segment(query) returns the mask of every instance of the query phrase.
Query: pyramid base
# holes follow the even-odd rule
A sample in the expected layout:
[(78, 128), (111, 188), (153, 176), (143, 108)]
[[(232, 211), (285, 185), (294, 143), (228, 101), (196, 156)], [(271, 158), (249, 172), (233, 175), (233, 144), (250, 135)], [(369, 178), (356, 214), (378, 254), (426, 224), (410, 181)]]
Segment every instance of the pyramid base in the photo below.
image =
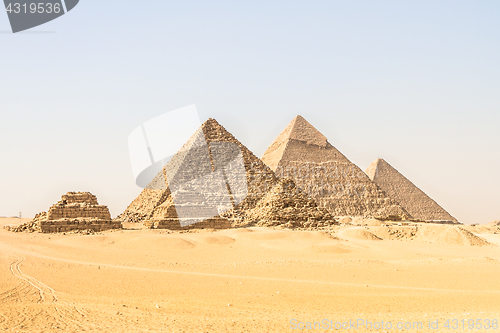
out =
[(63, 219), (59, 220), (51, 220), (38, 222), (40, 223), (40, 231), (43, 233), (49, 233), (66, 232), (78, 230), (92, 230), (97, 232), (102, 231), (113, 229), (122, 229), (122, 224), (118, 221), (107, 220), (91, 219)]
[(439, 224), (444, 224), (457, 225), (461, 225), (462, 223), (451, 220), (429, 220), (415, 219), (411, 219), (412, 222), (426, 223)]
[(224, 218), (216, 217), (214, 218), (209, 218), (197, 223), (192, 224), (185, 226), (181, 226), (179, 219), (175, 218), (155, 219), (144, 221), (144, 225), (152, 229), (160, 229), (179, 230), (202, 229), (228, 229), (232, 227), (228, 219)]

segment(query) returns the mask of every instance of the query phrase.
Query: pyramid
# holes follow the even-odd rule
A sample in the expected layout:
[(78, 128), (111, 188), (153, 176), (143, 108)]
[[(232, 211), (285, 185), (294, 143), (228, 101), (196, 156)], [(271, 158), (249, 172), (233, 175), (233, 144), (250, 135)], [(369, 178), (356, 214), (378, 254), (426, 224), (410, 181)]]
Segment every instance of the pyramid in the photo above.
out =
[(395, 200), (411, 214), (414, 219), (426, 221), (449, 221), (454, 223), (458, 223), (457, 219), (452, 216), (444, 209), (426, 194), (383, 159), (377, 159), (366, 169), (366, 173), (373, 182), (374, 182), (392, 198)]
[(201, 126), (141, 193), (117, 219), (124, 222), (141, 222), (152, 228), (184, 229), (195, 228), (230, 228), (228, 218), (244, 217), (246, 211), (254, 207), (278, 181), (273, 171), (214, 119), (209, 119)]
[(268, 148), (261, 159), (279, 176), (293, 179), (296, 185), (307, 194), (316, 200), (319, 206), (327, 209), (333, 216), (359, 216), (385, 218), (392, 217), (409, 218), (410, 214), (405, 210), (394, 200), (390, 198), (374, 183), (369, 179), (365, 173), (328, 142), (326, 137), (322, 134), (301, 116), (296, 116)]
[(318, 207), (316, 202), (302, 192), (297, 190), (296, 186), (293, 180), (283, 178), (278, 180), (278, 183), (257, 203), (256, 207), (245, 212), (247, 219), (254, 222), (258, 226), (284, 226), (290, 228), (314, 228), (338, 224), (326, 209)]
[(18, 227), (12, 229), (12, 231), (20, 232), (24, 231), (31, 232), (41, 232), (45, 233), (64, 232), (79, 230), (104, 231), (110, 229), (120, 229), (122, 226), (119, 221), (112, 221), (107, 206), (99, 205), (96, 196), (88, 192), (69, 192), (62, 196), (60, 201), (50, 207), (48, 211), (37, 214), (34, 219)]

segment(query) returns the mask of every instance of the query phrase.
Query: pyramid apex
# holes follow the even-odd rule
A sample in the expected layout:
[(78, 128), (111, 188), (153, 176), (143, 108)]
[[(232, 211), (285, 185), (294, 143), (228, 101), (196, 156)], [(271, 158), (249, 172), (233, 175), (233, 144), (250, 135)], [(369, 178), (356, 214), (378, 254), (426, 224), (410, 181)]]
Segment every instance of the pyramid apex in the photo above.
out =
[(218, 125), (218, 121), (216, 119), (212, 118), (208, 118), (203, 124), (213, 123), (217, 123)]
[(438, 220), (443, 221), (450, 221), (457, 224), (459, 222), (424, 192), (409, 180), (396, 169), (383, 159), (379, 158), (374, 161), (365, 171), (369, 178), (374, 182), (390, 197), (399, 203), (413, 218), (426, 221)]
[(290, 128), (288, 138), (289, 139), (297, 140), (306, 142), (307, 144), (311, 144), (319, 146), (324, 147), (328, 145), (327, 138), (312, 125), (303, 117), (300, 115), (296, 115), (290, 124)]
[(381, 158), (378, 158), (372, 162), (365, 171), (365, 172), (373, 182), (378, 175), (380, 164), (384, 164), (388, 165), (388, 164), (385, 160)]
[(215, 128), (220, 129), (224, 129), (222, 130), (226, 131), (224, 127), (214, 118), (209, 118), (201, 125), (200, 129), (202, 129), (205, 134), (206, 135), (207, 135), (207, 131), (210, 132), (214, 130)]

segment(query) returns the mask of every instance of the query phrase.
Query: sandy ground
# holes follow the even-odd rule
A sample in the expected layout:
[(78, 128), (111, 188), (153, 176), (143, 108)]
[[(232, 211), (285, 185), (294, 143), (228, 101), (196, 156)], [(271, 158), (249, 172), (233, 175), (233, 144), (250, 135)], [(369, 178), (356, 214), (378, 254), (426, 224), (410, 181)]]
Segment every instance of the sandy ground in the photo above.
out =
[[(461, 236), (439, 226), (429, 229), (393, 231), (374, 223), (367, 226), (345, 226), (337, 228), (333, 236), (317, 231), (298, 231), (257, 228), (183, 233), (143, 229), (111, 231), (96, 235), (12, 233), (0, 228), (0, 331), (13, 332), (266, 332), (321, 331), (318, 323), (315, 330), (292, 328), (320, 321), (323, 328), (334, 328), (350, 320), (352, 324), (358, 319), (372, 322), (372, 330), (360, 325), (349, 330), (357, 332), (451, 332), (500, 331), (500, 329), (468, 330), (468, 319), (500, 320), (500, 235), (489, 231), (479, 235), (492, 243), (474, 247), (463, 242)], [(0, 218), (0, 226), (20, 223), (19, 219)], [(439, 329), (428, 329), (428, 323), (438, 320)], [(397, 329), (398, 323), (406, 324), (407, 329)], [(383, 320), (385, 329), (376, 328)], [(449, 328), (443, 327), (450, 318)], [(393, 329), (386, 329), (389, 321)]]

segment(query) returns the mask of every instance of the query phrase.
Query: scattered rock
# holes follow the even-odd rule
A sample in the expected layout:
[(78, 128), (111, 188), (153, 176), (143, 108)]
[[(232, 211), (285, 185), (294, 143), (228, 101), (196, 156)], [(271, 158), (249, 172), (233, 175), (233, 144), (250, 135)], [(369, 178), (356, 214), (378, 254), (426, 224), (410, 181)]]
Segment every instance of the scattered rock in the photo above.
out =
[(245, 214), (246, 221), (256, 221), (252, 225), (263, 226), (282, 226), (288, 228), (317, 228), (337, 224), (332, 215), (325, 209), (319, 207), (313, 199), (307, 197), (301, 190), (297, 188), (291, 179), (281, 178), (278, 182), (266, 195), (263, 199), (258, 202), (255, 208), (248, 210)]

